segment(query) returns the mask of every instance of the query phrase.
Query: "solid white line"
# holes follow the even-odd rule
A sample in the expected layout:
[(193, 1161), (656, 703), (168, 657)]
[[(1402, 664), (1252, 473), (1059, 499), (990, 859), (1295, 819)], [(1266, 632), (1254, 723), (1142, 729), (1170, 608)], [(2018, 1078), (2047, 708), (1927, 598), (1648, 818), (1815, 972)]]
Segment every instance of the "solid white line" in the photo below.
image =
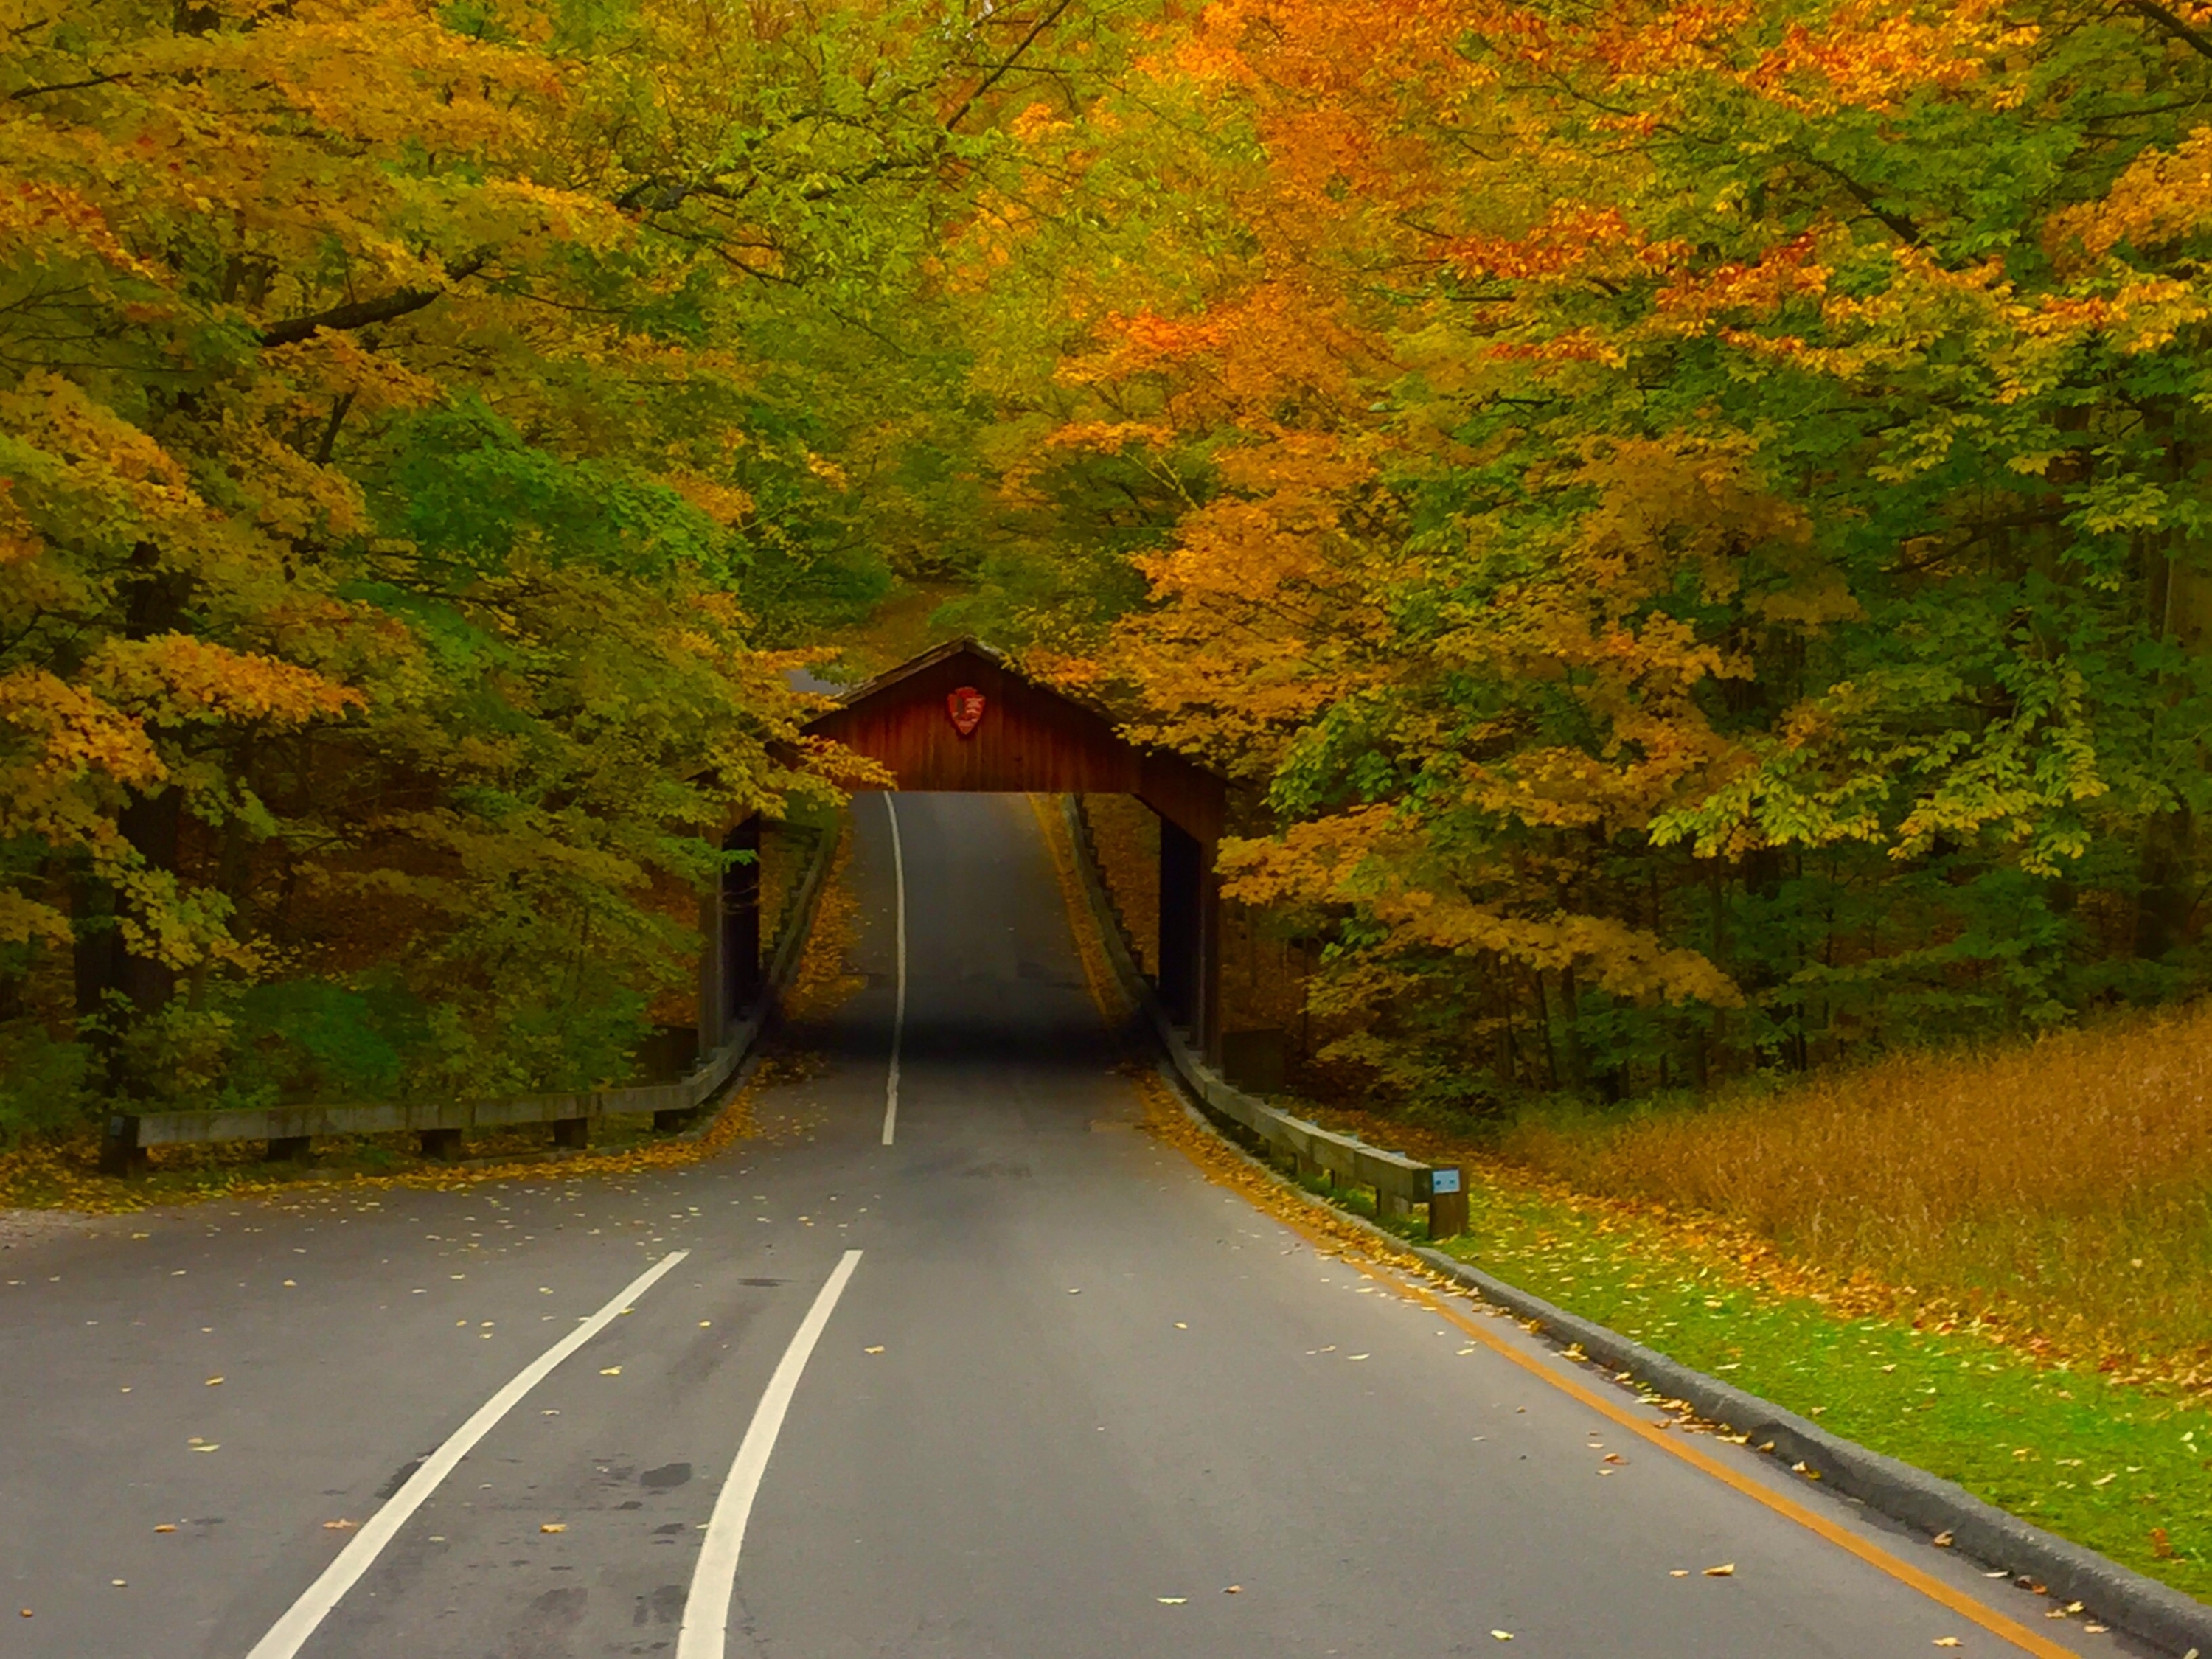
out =
[(689, 1254), (682, 1249), (666, 1255), (639, 1276), (612, 1299), (510, 1380), (445, 1441), (368, 1522), (247, 1656), (249, 1659), (293, 1659), (334, 1607), (369, 1568), (384, 1547), (473, 1447), (549, 1373), (613, 1321)]
[(894, 1145), (899, 1090), (901, 1054), (907, 997), (906, 901), (901, 838), (892, 794), (888, 791), (884, 793), (889, 821), (894, 859), (895, 887), (896, 983), (895, 1013), (886, 1088), (886, 1105), (882, 1135), (882, 1145)]
[(678, 1633), (675, 1659), (722, 1659), (737, 1570), (750, 1511), (784, 1419), (806, 1364), (863, 1253), (856, 1249), (846, 1251), (823, 1285), (769, 1381), (713, 1510), (701, 1554), (695, 1567)]

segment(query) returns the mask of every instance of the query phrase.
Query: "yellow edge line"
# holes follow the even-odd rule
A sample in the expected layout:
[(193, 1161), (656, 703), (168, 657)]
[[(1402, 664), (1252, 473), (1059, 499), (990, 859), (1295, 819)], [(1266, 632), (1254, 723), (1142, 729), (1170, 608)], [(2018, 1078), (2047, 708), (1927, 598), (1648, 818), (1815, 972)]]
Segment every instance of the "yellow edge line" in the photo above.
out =
[[(2037, 1659), (2081, 1659), (2076, 1650), (2063, 1647), (1901, 1559), (1898, 1556), (1722, 1462), (1516, 1347), (1421, 1285), (1375, 1261), (1348, 1255), (1343, 1244), (1308, 1226), (1297, 1215), (1273, 1212), (1309, 1243), (1334, 1253), (1364, 1276), (1392, 1284), (1455, 1327), (1536, 1377), (1656, 1446), (1863, 1561)], [(1033, 794), (1030, 799), (1053, 858), (1078, 944), (1078, 957), (1094, 1002), (1110, 1024), (1107, 1001), (1088, 957), (1084, 925), (1090, 919), (1060, 845), (1061, 827), (1048, 816), (1044, 799)], [(1185, 1146), (1185, 1154), (1214, 1185), (1223, 1183)]]
[(2038, 1659), (2081, 1659), (2076, 1650), (2063, 1647), (1899, 1558), (1892, 1553), (1714, 1457), (1508, 1342), (1425, 1288), (1374, 1261), (1347, 1255), (1344, 1246), (1290, 1217), (1277, 1216), (1311, 1243), (1328, 1249), (1364, 1276), (1389, 1283), (1515, 1364), (1662, 1449), (1828, 1541)]

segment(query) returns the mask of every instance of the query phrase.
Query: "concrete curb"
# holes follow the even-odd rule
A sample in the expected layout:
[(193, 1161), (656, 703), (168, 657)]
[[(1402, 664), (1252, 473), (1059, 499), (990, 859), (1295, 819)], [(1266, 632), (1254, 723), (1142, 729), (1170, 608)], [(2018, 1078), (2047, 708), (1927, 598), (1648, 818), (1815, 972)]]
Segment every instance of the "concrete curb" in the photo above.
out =
[[(1948, 1532), (1954, 1549), (1966, 1556), (2044, 1584), (2057, 1601), (2081, 1601), (2100, 1620), (2186, 1659), (2212, 1650), (2212, 1607), (2002, 1510), (1948, 1480), (1841, 1437), (1794, 1413), (1517, 1288), (1437, 1249), (1416, 1245), (1310, 1193), (1229, 1139), (1192, 1097), (1203, 1100), (1201, 1084), (1182, 1074), (1185, 1051), (1181, 1044), (1164, 1043), (1168, 1056), (1160, 1066), (1192, 1119), (1289, 1192), (1395, 1251), (1408, 1253), (1490, 1303), (1540, 1327), (1542, 1334), (1560, 1346), (1577, 1345), (1593, 1364), (1687, 1406), (1786, 1462), (1818, 1471), (1822, 1485), (1932, 1536)], [(1143, 1008), (1149, 1006), (1148, 988), (1136, 975), (1083, 836), (1073, 836), (1083, 885), (1125, 991)]]

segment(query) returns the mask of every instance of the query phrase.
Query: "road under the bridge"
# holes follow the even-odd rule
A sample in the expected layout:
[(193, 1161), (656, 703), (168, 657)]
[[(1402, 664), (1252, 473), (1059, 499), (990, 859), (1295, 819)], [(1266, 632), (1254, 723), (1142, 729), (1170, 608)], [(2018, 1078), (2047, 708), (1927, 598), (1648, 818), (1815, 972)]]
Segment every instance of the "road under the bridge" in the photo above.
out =
[[(119, 1219), (0, 1252), (0, 1654), (36, 1658), (514, 1658), (714, 1653), (716, 1577), (733, 1561), (725, 1650), (781, 1659), (1272, 1659), (1492, 1652), (1667, 1659), (1913, 1655), (1955, 1633), (1971, 1652), (2021, 1649), (1661, 1450), (1252, 1207), (1143, 1128), (1143, 1101), (1086, 991), (1035, 816), (1018, 796), (902, 795), (857, 805), (860, 991), (823, 1036), (825, 1066), (761, 1097), (762, 1137), (699, 1166), (617, 1179), (544, 1178), (452, 1191), (337, 1189)], [(1795, 1481), (1744, 1449), (1697, 1443), (2011, 1618), (2040, 1622), (2041, 1603)], [(891, 812), (905, 884), (906, 981), (897, 1130), (884, 1145), (886, 1066), (899, 993)], [(425, 1497), (439, 1449), (506, 1389), (510, 1404)], [(573, 1333), (584, 1340), (525, 1392), (517, 1374)], [(2043, 1651), (2132, 1651), (2068, 1626)], [(337, 1561), (343, 1580), (326, 1611), (301, 1601)], [(1503, 1320), (1500, 1333), (1561, 1375), (1568, 1366)]]

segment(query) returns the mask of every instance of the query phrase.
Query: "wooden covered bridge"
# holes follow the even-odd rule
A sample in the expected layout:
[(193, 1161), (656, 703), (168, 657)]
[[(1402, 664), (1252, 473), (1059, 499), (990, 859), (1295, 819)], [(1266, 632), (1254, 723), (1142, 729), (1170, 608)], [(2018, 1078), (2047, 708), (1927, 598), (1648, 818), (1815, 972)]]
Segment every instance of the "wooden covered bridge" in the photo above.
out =
[[(1221, 1042), (1219, 896), (1213, 864), (1226, 809), (1223, 780), (1176, 755), (1140, 747), (1121, 738), (1103, 714), (1020, 673), (1002, 655), (971, 638), (930, 650), (849, 691), (804, 729), (881, 763), (903, 791), (1128, 793), (1159, 816), (1159, 995), (1203, 1052), (1218, 1061)], [(718, 902), (708, 906), (701, 975), (699, 1048), (712, 1050), (758, 996), (759, 925), (757, 867), (740, 864), (726, 872)], [(760, 823), (755, 818), (730, 831), (726, 850), (757, 850)]]

